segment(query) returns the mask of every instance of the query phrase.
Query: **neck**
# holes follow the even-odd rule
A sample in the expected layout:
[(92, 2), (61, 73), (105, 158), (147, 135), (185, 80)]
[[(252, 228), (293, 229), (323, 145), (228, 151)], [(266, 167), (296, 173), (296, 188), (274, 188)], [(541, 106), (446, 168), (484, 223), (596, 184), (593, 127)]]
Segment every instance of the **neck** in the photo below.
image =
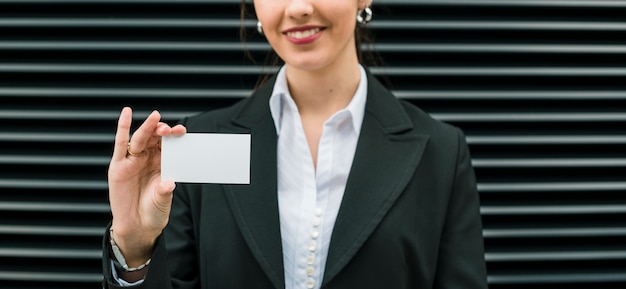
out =
[(358, 65), (358, 61), (350, 65), (346, 65), (341, 69), (328, 69), (316, 71), (309, 71), (299, 70), (291, 67), (287, 67), (287, 78), (290, 92), (299, 109), (301, 115), (310, 114), (329, 117), (337, 111), (346, 107), (350, 102), (357, 88), (360, 81), (361, 74)]

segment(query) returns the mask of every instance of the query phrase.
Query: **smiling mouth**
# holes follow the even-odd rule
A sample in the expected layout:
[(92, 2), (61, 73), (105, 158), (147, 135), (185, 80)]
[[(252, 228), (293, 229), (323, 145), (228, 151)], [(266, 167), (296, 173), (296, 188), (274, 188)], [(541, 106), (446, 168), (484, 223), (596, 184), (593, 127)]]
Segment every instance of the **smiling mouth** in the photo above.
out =
[(312, 29), (301, 31), (296, 31), (288, 32), (285, 34), (289, 37), (297, 39), (301, 39), (309, 37), (321, 31), (321, 28), (312, 28)]

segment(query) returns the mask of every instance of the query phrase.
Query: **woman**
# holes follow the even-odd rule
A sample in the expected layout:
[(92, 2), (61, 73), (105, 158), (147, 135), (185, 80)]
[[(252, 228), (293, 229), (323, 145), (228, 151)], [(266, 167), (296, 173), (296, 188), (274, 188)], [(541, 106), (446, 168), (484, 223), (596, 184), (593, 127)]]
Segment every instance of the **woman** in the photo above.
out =
[[(467, 146), (460, 130), (435, 120), (411, 104), (397, 99), (360, 65), (355, 32), (357, 22), (369, 21), (371, 0), (255, 0), (254, 5), (262, 32), (285, 65), (250, 97), (230, 107), (189, 117), (173, 128), (161, 122), (158, 112), (153, 112), (130, 138), (131, 108), (124, 108), (119, 120), (115, 147), (109, 170), (110, 201), (113, 217), (104, 245), (104, 288), (115, 288), (130, 285), (140, 288), (461, 288), (487, 288), (478, 195)], [(188, 132), (251, 133), (251, 181), (249, 185), (177, 184), (160, 178), (160, 137), (170, 135), (181, 135)]]

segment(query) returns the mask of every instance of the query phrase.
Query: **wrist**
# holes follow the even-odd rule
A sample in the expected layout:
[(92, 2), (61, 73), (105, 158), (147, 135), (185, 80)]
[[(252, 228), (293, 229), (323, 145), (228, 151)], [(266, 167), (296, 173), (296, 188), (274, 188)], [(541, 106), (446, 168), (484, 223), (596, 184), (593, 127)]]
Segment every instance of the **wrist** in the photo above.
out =
[(144, 269), (150, 264), (151, 258), (151, 250), (146, 250), (146, 246), (141, 246), (135, 249), (128, 249), (124, 250), (121, 248), (129, 248), (127, 247), (122, 247), (117, 241), (122, 239), (116, 239), (114, 235), (113, 229), (109, 229), (109, 240), (111, 247), (112, 258), (117, 269), (123, 272), (133, 272), (140, 271)]

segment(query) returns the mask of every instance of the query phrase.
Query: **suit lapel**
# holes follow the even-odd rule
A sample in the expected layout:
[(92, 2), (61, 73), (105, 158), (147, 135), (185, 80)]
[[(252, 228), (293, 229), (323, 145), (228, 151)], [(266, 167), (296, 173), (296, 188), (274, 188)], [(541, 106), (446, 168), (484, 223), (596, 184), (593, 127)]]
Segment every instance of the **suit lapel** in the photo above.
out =
[[(284, 288), (284, 271), (278, 209), (276, 166), (276, 149), (277, 141), (275, 128), (268, 107), (269, 96), (272, 90), (273, 79), (269, 81), (252, 96), (248, 104), (234, 117), (233, 122), (241, 130), (251, 132), (251, 183), (247, 185), (224, 185), (226, 196), (237, 223), (248, 245), (259, 264), (276, 288)], [(223, 128), (228, 132), (238, 131), (236, 127)]]
[(428, 140), (428, 136), (416, 133), (410, 120), (401, 105), (377, 80), (370, 76), (368, 80), (368, 96), (365, 115), (357, 149), (339, 213), (333, 231), (324, 276), (324, 285), (333, 279), (349, 261), (367, 239), (391, 207), (413, 175)]

